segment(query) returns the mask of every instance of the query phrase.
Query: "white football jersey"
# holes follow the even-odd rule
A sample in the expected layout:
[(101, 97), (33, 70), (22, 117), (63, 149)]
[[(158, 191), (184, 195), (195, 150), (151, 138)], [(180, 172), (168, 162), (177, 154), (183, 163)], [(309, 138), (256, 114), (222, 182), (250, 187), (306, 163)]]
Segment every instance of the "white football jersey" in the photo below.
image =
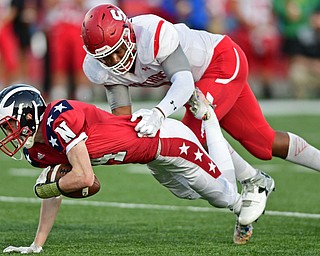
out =
[(137, 55), (135, 62), (135, 69), (134, 74), (128, 72), (123, 75), (115, 75), (103, 67), (98, 60), (87, 54), (83, 64), (83, 68), (86, 75), (90, 81), (96, 84), (111, 85), (119, 84), (136, 87), (157, 87), (170, 84), (160, 64), (164, 60), (175, 51), (179, 44), (180, 44), (189, 61), (195, 83), (202, 77), (212, 58), (216, 45), (223, 39), (223, 35), (214, 34), (204, 31), (193, 30), (182, 24), (173, 24), (155, 15), (148, 14), (135, 17), (131, 20), (136, 37)]

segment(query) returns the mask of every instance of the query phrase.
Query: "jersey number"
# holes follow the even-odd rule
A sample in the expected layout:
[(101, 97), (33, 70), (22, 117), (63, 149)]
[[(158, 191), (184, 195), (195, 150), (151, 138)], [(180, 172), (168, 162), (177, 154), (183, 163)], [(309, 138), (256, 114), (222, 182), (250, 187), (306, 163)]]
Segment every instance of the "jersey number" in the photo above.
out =
[(99, 165), (108, 164), (106, 163), (110, 160), (113, 160), (121, 162), (123, 162), (126, 156), (127, 152), (125, 151), (120, 151), (120, 152), (113, 154), (107, 154), (100, 158), (91, 159), (91, 164), (94, 165)]

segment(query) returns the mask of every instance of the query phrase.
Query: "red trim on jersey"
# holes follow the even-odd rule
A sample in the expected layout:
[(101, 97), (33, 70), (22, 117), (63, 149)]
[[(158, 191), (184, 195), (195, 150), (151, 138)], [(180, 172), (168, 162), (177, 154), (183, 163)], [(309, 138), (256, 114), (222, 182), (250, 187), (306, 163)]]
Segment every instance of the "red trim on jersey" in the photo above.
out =
[(155, 59), (157, 55), (159, 50), (160, 38), (160, 31), (162, 26), (164, 22), (164, 20), (162, 20), (158, 23), (154, 39), (154, 57)]

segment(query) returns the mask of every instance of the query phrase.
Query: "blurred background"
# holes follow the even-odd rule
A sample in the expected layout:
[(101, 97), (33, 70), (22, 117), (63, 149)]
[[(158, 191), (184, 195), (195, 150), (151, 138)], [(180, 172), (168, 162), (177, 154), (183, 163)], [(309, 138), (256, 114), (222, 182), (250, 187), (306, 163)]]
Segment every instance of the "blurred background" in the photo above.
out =
[[(81, 23), (86, 12), (95, 5), (103, 3), (110, 3), (118, 5), (129, 17), (141, 14), (152, 13), (160, 16), (173, 23), (183, 22), (192, 28), (228, 35), (241, 46), (247, 55), (250, 69), (250, 84), (258, 99), (298, 99), (307, 100), (320, 98), (320, 0), (189, 0), (124, 0), (112, 1), (90, 0), (0, 0), (0, 89), (10, 84), (20, 82), (29, 83), (39, 88), (48, 101), (59, 98), (69, 98), (82, 100), (90, 102), (104, 102), (106, 99), (103, 87), (91, 84), (85, 76), (82, 70), (82, 62), (85, 56), (85, 52), (82, 47), (81, 30)], [(157, 89), (157, 93), (152, 89), (135, 89), (131, 92), (136, 100), (153, 99), (161, 99), (166, 88)]]

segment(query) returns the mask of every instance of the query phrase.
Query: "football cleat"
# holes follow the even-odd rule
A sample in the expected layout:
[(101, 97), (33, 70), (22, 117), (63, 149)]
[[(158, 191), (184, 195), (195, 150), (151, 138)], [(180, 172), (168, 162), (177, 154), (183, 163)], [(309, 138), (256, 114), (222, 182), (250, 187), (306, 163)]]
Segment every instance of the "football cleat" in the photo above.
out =
[(235, 244), (246, 244), (249, 240), (252, 235), (253, 231), (252, 233), (253, 228), (252, 224), (244, 225), (240, 225), (239, 221), (237, 219), (234, 231), (233, 240)]
[(207, 120), (209, 119), (211, 115), (210, 111), (209, 107), (210, 108), (214, 109), (214, 106), (209, 102), (201, 91), (196, 87), (191, 97), (188, 102), (188, 103), (190, 106), (190, 110), (195, 117), (196, 118), (200, 120)]
[(268, 197), (270, 196), (271, 192), (275, 190), (275, 183), (273, 179), (268, 175), (258, 169), (258, 173), (253, 177), (242, 182), (243, 187), (242, 196), (242, 205), (239, 217), (239, 223), (242, 225), (247, 225), (255, 221), (257, 221), (260, 216), (264, 213)]

